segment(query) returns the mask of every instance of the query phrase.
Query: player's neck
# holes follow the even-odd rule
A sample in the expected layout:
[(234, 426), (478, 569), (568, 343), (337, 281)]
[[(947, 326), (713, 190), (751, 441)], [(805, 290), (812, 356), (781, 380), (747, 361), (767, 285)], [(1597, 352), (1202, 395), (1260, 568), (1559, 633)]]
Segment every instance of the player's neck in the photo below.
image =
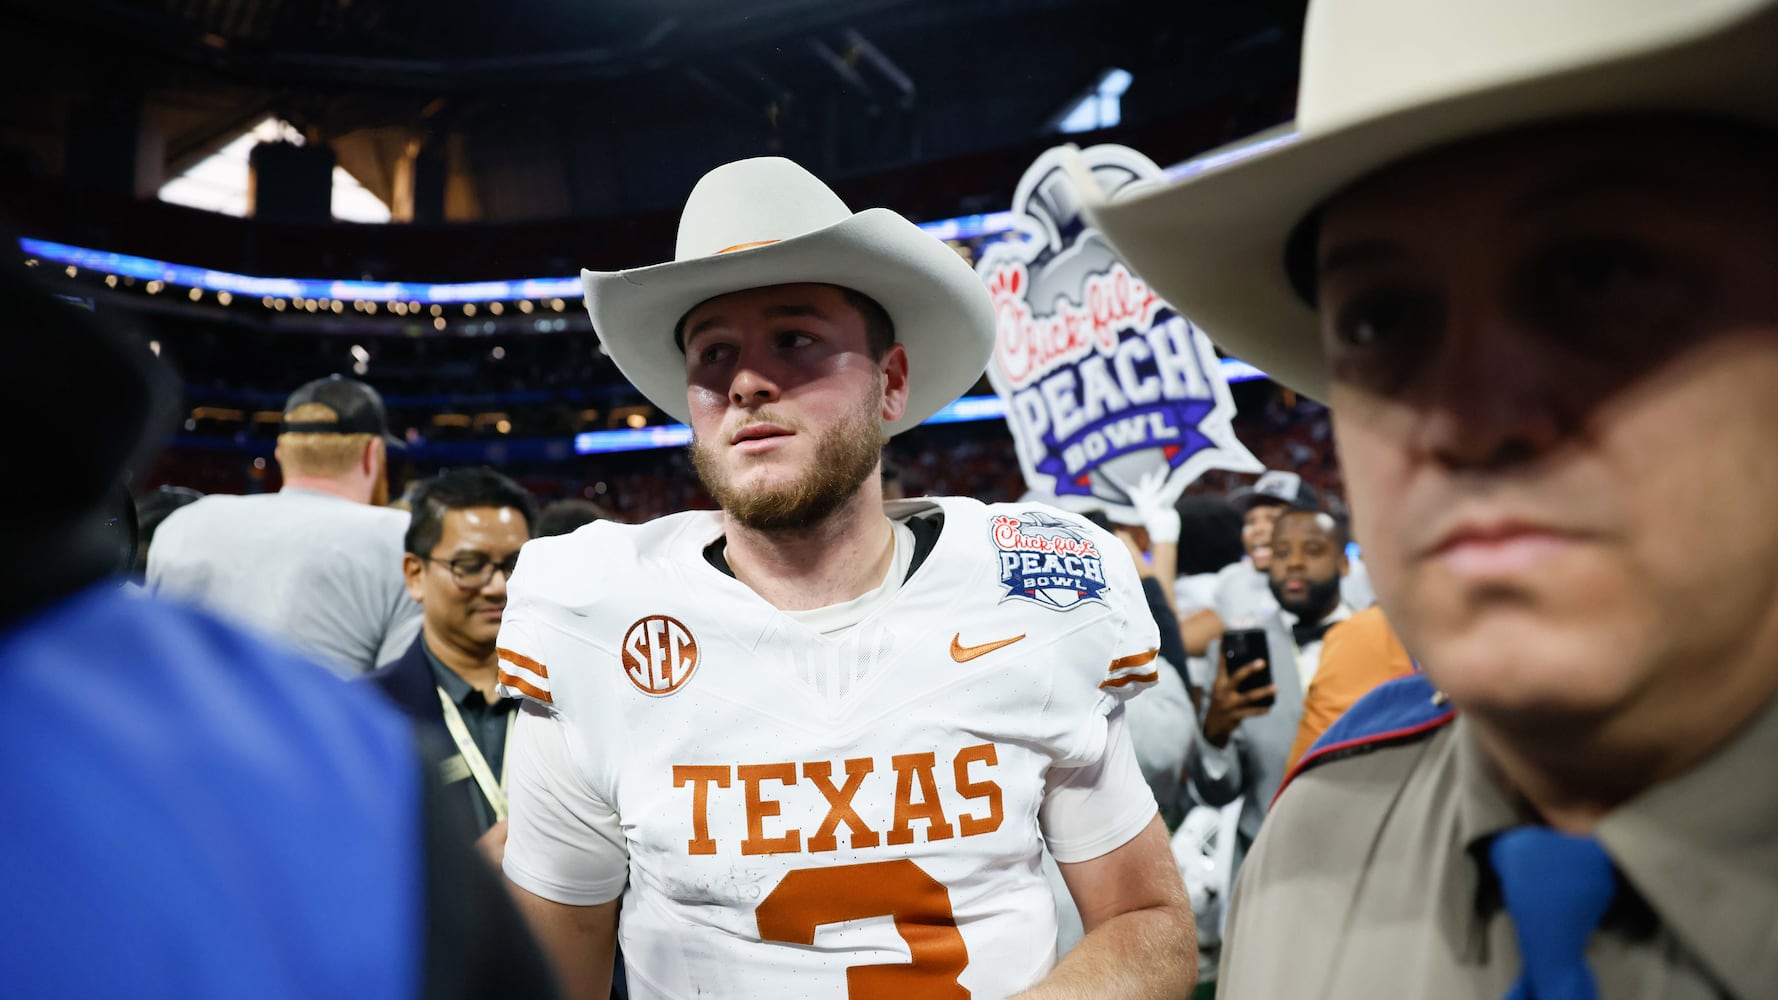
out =
[(777, 608), (788, 611), (810, 610), (850, 601), (881, 585), (894, 556), (894, 529), (883, 510), (880, 488), (874, 477), (821, 523), (793, 531), (762, 531), (748, 528), (725, 516), (726, 558), (735, 577)]

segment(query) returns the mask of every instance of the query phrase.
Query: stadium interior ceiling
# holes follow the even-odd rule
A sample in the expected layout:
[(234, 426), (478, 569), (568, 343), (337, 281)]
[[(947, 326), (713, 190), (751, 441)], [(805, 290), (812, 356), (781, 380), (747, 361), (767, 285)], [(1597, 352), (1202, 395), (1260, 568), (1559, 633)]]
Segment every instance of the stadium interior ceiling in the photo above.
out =
[[(784, 154), (812, 169), (856, 209), (881, 204), (923, 223), (1006, 210), (1021, 174), (1041, 151), (1061, 142), (1129, 144), (1166, 166), (1285, 120), (1293, 103), (1304, 0), (943, 0), (54, 0), (0, 0), (6, 102), (0, 102), (0, 180), (7, 192), (5, 227), (24, 237), (245, 276), (379, 282), (468, 282), (576, 276), (580, 268), (613, 269), (669, 259), (680, 205), (698, 177), (721, 162), (753, 155)], [(362, 374), (389, 397), (392, 421), (438, 460), (561, 459), (568, 435), (664, 423), (609, 365), (573, 291), (437, 305), (218, 292), (69, 264), (67, 286), (102, 310), (127, 314), (183, 379), (189, 416), (172, 449), (219, 448), (266, 466), (282, 395), (306, 379), (336, 371)], [(162, 186), (269, 120), (302, 144), (255, 162), (251, 212), (237, 218), (158, 199)], [(314, 173), (338, 167), (388, 210), (388, 224), (338, 222), (312, 195)], [(1111, 113), (1064, 135), (1061, 120), (1119, 70), (1127, 74)], [(491, 438), (508, 450), (473, 450)]]
[[(1283, 119), (1292, 100), (1302, 4), (1288, 0), (1137, 2), (1130, 0), (498, 0), (56, 0), (2, 0), (0, 30), (11, 51), (1, 70), (11, 99), (0, 106), (0, 169), (18, 193), (23, 225), (48, 239), (251, 273), (289, 273), (464, 280), (633, 264), (665, 256), (678, 204), (699, 175), (725, 160), (776, 152), (804, 162), (855, 204), (887, 204), (918, 220), (1005, 208), (1023, 166), (1057, 138), (1053, 119), (1113, 67), (1132, 74), (1118, 126), (1075, 139), (1125, 141), (1165, 164)], [(307, 227), (226, 226), (172, 212), (123, 212), (115, 199), (148, 200), (159, 186), (271, 114), (288, 121), (411, 225), (380, 233), (300, 232)], [(527, 252), (464, 232), (440, 253), (431, 224), (512, 224), (536, 262), (506, 259)], [(616, 241), (598, 220), (633, 222), (635, 231)], [(183, 231), (205, 259), (180, 258)]]

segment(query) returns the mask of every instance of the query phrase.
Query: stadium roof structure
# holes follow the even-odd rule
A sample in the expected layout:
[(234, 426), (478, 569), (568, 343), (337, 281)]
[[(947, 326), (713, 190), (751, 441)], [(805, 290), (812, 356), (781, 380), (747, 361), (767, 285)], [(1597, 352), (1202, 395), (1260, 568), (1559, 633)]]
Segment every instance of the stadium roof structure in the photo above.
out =
[[(698, 177), (720, 161), (767, 153), (791, 156), (832, 182), (952, 158), (1016, 149), (1000, 171), (912, 191), (885, 186), (873, 204), (931, 200), (926, 219), (968, 212), (972, 196), (1005, 202), (1030, 142), (1048, 138), (1089, 93), (1098, 100), (1071, 122), (1112, 137), (1210, 107), (1227, 139), (1287, 116), (1296, 63), (1303, 0), (1228, 3), (1221, 0), (945, 0), (463, 0), (445, 7), (423, 0), (0, 0), (0, 35), (11, 43), (0, 77), (12, 99), (0, 108), (0, 171), (148, 196), (270, 116), (284, 121), (311, 146), (323, 147), (401, 222), (469, 222), (626, 215), (675, 207)], [(1147, 148), (1160, 161), (1179, 159), (1197, 149)], [(1163, 145), (1172, 131), (1162, 126), (1151, 142)]]

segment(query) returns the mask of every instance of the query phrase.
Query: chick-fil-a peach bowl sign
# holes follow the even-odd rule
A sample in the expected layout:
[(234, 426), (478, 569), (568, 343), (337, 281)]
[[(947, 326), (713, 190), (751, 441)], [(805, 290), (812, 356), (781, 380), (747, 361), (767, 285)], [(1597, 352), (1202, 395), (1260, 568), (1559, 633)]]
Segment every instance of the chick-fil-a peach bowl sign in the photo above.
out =
[(1236, 438), (1230, 425), (1236, 409), (1216, 353), (1208, 338), (1129, 270), (1081, 213), (1079, 196), (1063, 165), (1064, 156), (1079, 155), (1108, 195), (1127, 185), (1165, 182), (1165, 172), (1141, 154), (1122, 146), (1100, 145), (1077, 152), (1060, 146), (1043, 154), (1022, 177), (1011, 209), (1019, 235), (989, 246), (977, 266), (997, 312), (997, 345), (987, 375), (1004, 401), (1027, 486), (1069, 508), (1098, 507), (1132, 514), (1129, 489), (1162, 467), (1167, 470), (1164, 495), (1172, 499), (1207, 468), (1260, 472), (1263, 467)]

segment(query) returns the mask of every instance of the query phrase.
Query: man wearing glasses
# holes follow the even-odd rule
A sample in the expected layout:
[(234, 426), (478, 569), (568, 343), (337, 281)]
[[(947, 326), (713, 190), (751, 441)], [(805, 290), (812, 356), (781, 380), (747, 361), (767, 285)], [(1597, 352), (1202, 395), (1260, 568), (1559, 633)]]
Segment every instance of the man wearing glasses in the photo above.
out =
[(408, 592), (422, 607), (422, 631), (405, 653), (368, 676), (421, 725), (434, 729), (450, 747), (440, 777), (471, 812), (484, 844), (495, 850), (504, 837), (506, 809), (504, 771), (506, 739), (519, 703), (497, 697), (496, 639), (505, 608), (507, 582), (536, 521), (535, 501), (521, 485), (489, 468), (447, 470), (422, 485), (415, 498), (402, 561)]

